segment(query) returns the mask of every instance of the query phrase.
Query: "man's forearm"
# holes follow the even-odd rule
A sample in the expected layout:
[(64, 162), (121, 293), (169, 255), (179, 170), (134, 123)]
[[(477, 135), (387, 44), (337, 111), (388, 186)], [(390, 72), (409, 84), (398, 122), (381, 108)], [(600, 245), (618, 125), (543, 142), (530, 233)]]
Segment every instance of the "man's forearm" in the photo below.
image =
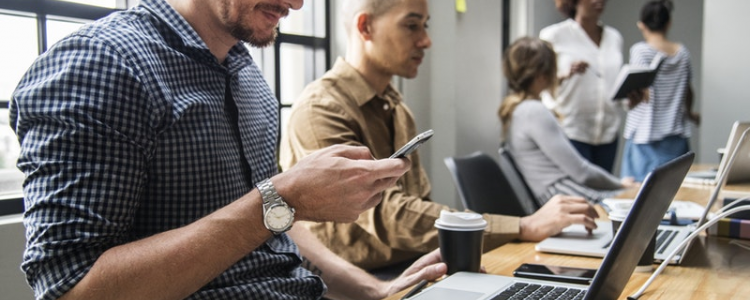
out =
[(257, 190), (253, 191), (227, 206), (187, 226), (165, 232), (140, 240), (109, 249), (100, 256), (83, 279), (61, 299), (182, 299), (195, 292), (267, 240), (272, 234), (262, 225), (262, 206), (260, 196)]

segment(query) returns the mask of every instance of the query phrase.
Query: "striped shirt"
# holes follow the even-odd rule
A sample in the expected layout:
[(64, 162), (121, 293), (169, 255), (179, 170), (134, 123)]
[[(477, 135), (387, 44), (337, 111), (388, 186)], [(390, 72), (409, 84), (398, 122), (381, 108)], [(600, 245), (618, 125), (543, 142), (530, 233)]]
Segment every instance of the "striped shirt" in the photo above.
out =
[[(650, 97), (648, 101), (642, 102), (628, 112), (624, 132), (624, 137), (637, 144), (643, 144), (660, 140), (669, 136), (679, 136), (687, 138), (691, 136), (691, 131), (687, 119), (685, 101), (688, 89), (690, 85), (692, 68), (690, 62), (690, 52), (682, 45), (672, 57), (662, 53), (665, 59), (658, 72), (653, 84), (649, 89)], [(637, 66), (648, 66), (659, 51), (644, 42), (638, 42), (630, 48), (630, 64)]]
[[(22, 153), (17, 166), (28, 176), (24, 188), (26, 237), (28, 241), (21, 266), (38, 299), (55, 299), (69, 290), (85, 276), (99, 256), (107, 249), (191, 223), (230, 203), (253, 189), (253, 183), (277, 174), (275, 155), (278, 120), (278, 104), (260, 71), (241, 42), (231, 49), (224, 64), (220, 64), (190, 25), (163, 0), (142, 0), (141, 5), (127, 11), (116, 13), (83, 27), (51, 48), (32, 65), (19, 84), (11, 101), (11, 124), (21, 141)], [(326, 291), (321, 279), (300, 267), (301, 258), (297, 247), (287, 235), (278, 235), (250, 253), (188, 299), (317, 299)], [(239, 115), (239, 134), (234, 134), (224, 103), (229, 94), (235, 100)], [(250, 171), (244, 173), (242, 164), (249, 165)], [(241, 161), (243, 150), (247, 161)]]

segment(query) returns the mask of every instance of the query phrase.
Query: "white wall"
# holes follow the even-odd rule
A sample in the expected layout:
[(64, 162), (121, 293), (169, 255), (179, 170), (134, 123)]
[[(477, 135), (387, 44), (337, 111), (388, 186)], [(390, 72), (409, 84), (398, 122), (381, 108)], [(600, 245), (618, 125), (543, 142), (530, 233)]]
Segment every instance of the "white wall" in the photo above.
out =
[(0, 299), (12, 299), (17, 300), (30, 299), (34, 299), (32, 290), (26, 282), (24, 274), (20, 269), (25, 242), (25, 236), (24, 227), (21, 221), (21, 215), (0, 216)]
[(457, 208), (461, 207), (453, 183), (442, 159), (449, 156), (465, 155), (478, 150), (495, 156), (499, 143), (499, 122), (496, 112), (505, 89), (500, 69), (501, 51), (501, 1), (467, 1), (467, 13), (456, 12), (454, 1), (430, 0), (430, 32), (433, 44), (427, 52), (428, 59), (420, 69), (420, 74), (416, 79), (404, 81), (402, 91), (417, 120), (419, 129), (433, 128), (436, 133), (432, 140), (421, 151), (432, 182), (432, 197), (434, 201)]
[(744, 0), (725, 0), (720, 1), (708, 0), (704, 4), (703, 40), (703, 80), (701, 97), (703, 101), (702, 110), (704, 121), (700, 129), (701, 135), (701, 161), (718, 163), (718, 157), (715, 150), (726, 145), (728, 133), (734, 120), (750, 120), (750, 100), (748, 94), (750, 60), (748, 53), (750, 42), (747, 31), (750, 27), (750, 19), (747, 15), (750, 10), (750, 1)]

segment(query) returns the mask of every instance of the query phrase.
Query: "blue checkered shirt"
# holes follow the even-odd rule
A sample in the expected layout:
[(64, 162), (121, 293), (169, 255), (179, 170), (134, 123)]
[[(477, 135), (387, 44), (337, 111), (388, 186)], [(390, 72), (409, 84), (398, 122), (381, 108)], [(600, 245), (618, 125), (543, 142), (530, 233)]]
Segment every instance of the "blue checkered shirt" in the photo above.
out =
[[(21, 266), (38, 299), (54, 299), (65, 293), (83, 278), (100, 255), (107, 249), (188, 224), (230, 203), (253, 189), (253, 183), (276, 174), (275, 150), (278, 124), (278, 104), (258, 68), (242, 43), (232, 48), (224, 64), (220, 64), (189, 24), (163, 0), (144, 0), (139, 7), (112, 15), (84, 27), (54, 46), (31, 66), (14, 93), (11, 103), (11, 125), (18, 135), (23, 150), (17, 166), (28, 176), (24, 186), (26, 236), (28, 241)], [(189, 299), (318, 299), (325, 291), (322, 280), (300, 267), (301, 260), (297, 247), (287, 235), (279, 235), (246, 256), (193, 295)], [(237, 104), (239, 119), (239, 135), (235, 134), (225, 109), (224, 100), (228, 89)], [(243, 172), (243, 163), (249, 165), (250, 172)]]

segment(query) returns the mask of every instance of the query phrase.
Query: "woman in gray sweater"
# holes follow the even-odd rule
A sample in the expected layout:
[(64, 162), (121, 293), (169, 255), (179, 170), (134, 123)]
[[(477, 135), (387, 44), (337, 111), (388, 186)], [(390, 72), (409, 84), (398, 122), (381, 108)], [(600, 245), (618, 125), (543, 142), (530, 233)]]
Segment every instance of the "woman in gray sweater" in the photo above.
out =
[(556, 86), (556, 55), (549, 43), (536, 38), (524, 37), (513, 43), (506, 51), (503, 58), (503, 71), (513, 92), (503, 100), (499, 110), (499, 114), (503, 127), (504, 143), (540, 205), (555, 194), (577, 195), (582, 196), (595, 203), (605, 198), (614, 196), (626, 188), (636, 185), (631, 178), (620, 179), (585, 159), (575, 150), (566, 137), (554, 113), (545, 107), (540, 100), (540, 93), (547, 89), (553, 94)]

